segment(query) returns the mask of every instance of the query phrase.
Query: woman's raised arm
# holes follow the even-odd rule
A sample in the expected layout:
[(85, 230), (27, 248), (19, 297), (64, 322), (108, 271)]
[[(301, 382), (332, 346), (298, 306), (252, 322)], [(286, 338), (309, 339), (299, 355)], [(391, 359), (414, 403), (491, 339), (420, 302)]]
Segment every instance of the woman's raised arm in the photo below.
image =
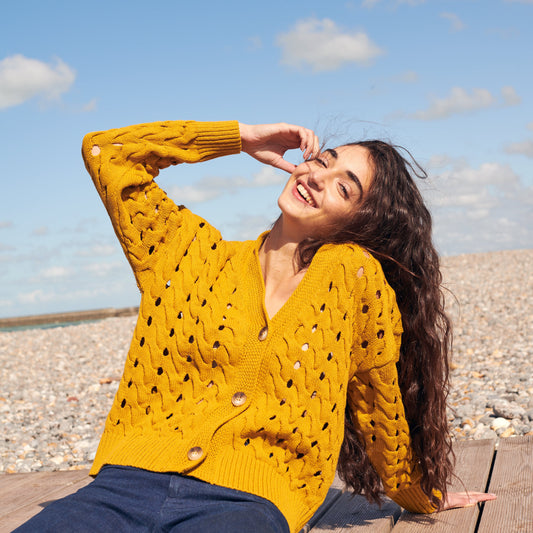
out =
[(320, 152), (320, 144), (318, 138), (312, 130), (300, 126), (283, 123), (256, 125), (250, 125), (239, 123), (241, 138), (242, 150), (259, 161), (290, 173), (294, 171), (295, 165), (287, 161), (283, 157), (287, 150), (299, 148), (303, 153), (304, 159), (317, 156)]

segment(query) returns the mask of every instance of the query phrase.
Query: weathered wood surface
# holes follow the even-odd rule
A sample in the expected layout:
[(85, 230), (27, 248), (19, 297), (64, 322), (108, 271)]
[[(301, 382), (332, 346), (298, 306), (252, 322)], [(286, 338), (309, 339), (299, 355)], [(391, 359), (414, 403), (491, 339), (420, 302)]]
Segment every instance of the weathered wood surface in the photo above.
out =
[(93, 479), (88, 476), (88, 469), (56, 472), (40, 472), (25, 474), (8, 474), (0, 475), (0, 533), (9, 532), (36, 514), (50, 502), (68, 495), (89, 483)]
[(496, 493), (499, 499), (494, 502), (489, 502), (484, 508), (477, 533), (518, 533), (533, 532), (533, 436), (529, 437), (502, 439), (499, 444), (490, 483), (490, 491)]
[[(404, 512), (395, 504), (389, 500), (381, 508), (368, 504), (364, 498), (343, 492), (342, 483), (337, 479), (331, 489), (325, 502), (302, 531), (313, 533), (325, 532), (348, 533), (516, 533), (533, 532), (533, 436), (501, 439), (497, 448), (493, 440), (477, 441), (461, 441), (455, 445), (457, 478), (451, 487), (453, 491), (469, 490), (494, 492), (498, 496), (498, 500), (464, 509), (452, 510), (432, 515), (416, 515)], [(0, 533), (9, 532), (42, 509), (49, 502), (72, 493), (89, 483), (88, 470), (0, 475)]]

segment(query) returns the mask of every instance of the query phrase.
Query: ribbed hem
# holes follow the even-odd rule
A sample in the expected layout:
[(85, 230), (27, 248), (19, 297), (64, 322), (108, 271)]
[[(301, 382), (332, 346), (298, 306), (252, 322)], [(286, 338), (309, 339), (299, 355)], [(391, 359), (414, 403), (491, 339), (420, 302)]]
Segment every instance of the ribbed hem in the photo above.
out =
[(289, 479), (281, 475), (269, 465), (257, 459), (253, 452), (237, 452), (230, 448), (226, 448), (215, 456), (208, 456), (205, 461), (197, 468), (190, 472), (190, 474), (210, 483), (233, 488), (265, 498), (274, 503), (285, 517), (292, 533), (299, 531), (311, 517), (322, 502), (320, 499), (312, 506), (289, 487)]
[(130, 466), (158, 472), (169, 472), (186, 473), (210, 483), (250, 493), (271, 501), (285, 517), (292, 532), (298, 532), (312, 516), (326, 495), (314, 495), (312, 502), (304, 501), (304, 497), (289, 488), (289, 478), (284, 477), (268, 464), (257, 459), (253, 450), (240, 452), (226, 447), (217, 452), (210, 451), (203, 461), (196, 466), (187, 459), (187, 448), (182, 440), (169, 437), (156, 438), (152, 435), (137, 435), (126, 438), (115, 435), (103, 434), (90, 474), (94, 476), (106, 464)]

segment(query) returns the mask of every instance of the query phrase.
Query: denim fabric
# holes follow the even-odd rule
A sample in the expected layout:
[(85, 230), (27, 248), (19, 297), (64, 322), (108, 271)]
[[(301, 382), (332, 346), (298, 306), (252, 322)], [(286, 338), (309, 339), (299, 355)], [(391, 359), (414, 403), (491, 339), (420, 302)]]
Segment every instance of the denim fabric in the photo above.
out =
[(15, 530), (16, 533), (112, 533), (161, 532), (183, 533), (187, 532), (248, 533), (289, 533), (289, 527), (284, 517), (274, 504), (267, 500), (251, 494), (206, 483), (195, 478), (167, 473), (157, 473), (135, 468), (119, 466), (105, 466), (91, 483), (77, 492), (62, 499), (52, 502), (33, 518)]

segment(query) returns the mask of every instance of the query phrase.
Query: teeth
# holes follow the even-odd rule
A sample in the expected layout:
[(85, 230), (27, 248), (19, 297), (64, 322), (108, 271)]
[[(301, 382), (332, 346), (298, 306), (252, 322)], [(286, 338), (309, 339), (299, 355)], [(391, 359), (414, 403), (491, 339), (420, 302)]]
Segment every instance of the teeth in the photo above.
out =
[(314, 207), (315, 205), (314, 201), (313, 200), (303, 185), (299, 184), (298, 183), (297, 188), (297, 189), (301, 196), (305, 199), (308, 204)]

